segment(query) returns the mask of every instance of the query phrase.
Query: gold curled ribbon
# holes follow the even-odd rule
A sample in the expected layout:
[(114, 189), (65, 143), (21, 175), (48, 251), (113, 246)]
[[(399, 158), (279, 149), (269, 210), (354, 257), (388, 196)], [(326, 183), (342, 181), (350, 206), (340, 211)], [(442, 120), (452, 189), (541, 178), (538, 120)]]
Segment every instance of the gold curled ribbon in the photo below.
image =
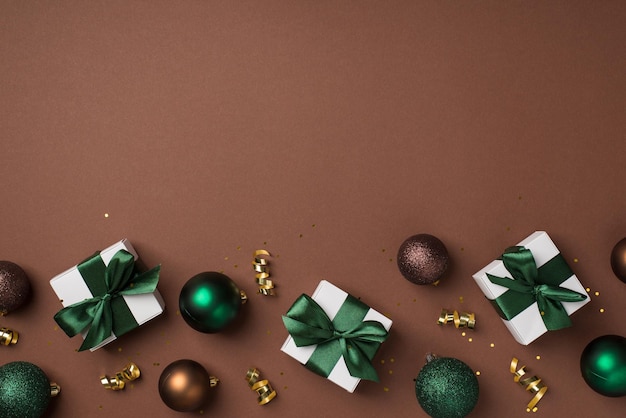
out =
[(124, 389), (127, 382), (133, 381), (139, 378), (141, 374), (140, 370), (136, 364), (132, 362), (127, 364), (125, 368), (111, 377), (103, 376), (100, 377), (100, 382), (106, 389), (116, 391)]
[(250, 368), (246, 374), (246, 379), (251, 389), (252, 390), (257, 392), (258, 397), (257, 401), (259, 405), (264, 405), (268, 403), (276, 397), (277, 393), (272, 387), (269, 381), (265, 379), (260, 381), (260, 373), (258, 369), (254, 368)]
[(444, 325), (450, 322), (454, 323), (455, 328), (465, 328), (474, 329), (476, 323), (475, 314), (473, 313), (453, 311), (449, 311), (446, 309), (442, 309), (441, 313), (437, 322), (439, 326), (440, 325)]
[(253, 254), (253, 259), (252, 263), (255, 274), (256, 281), (259, 287), (258, 293), (259, 293), (265, 296), (271, 296), (275, 295), (274, 290), (275, 286), (272, 280), (269, 280), (270, 275), (269, 271), (269, 261), (262, 256), (270, 257), (272, 255), (267, 251), (262, 249), (260, 250), (256, 250)]
[(18, 342), (19, 336), (18, 332), (7, 328), (2, 327), (4, 328), (0, 328), (0, 345), (4, 345), (6, 346), (11, 345), (9, 344), (14, 345)]
[(51, 397), (55, 397), (59, 395), (61, 391), (61, 386), (54, 382), (51, 382), (50, 385), (50, 395)]
[(518, 363), (518, 359), (513, 356), (510, 366), (510, 370), (514, 375), (514, 381), (525, 387), (526, 390), (536, 394), (527, 405), (527, 412), (537, 412), (538, 408), (536, 406), (545, 394), (548, 389), (537, 376), (522, 378), (527, 372), (523, 369), (527, 366), (523, 366), (517, 370)]

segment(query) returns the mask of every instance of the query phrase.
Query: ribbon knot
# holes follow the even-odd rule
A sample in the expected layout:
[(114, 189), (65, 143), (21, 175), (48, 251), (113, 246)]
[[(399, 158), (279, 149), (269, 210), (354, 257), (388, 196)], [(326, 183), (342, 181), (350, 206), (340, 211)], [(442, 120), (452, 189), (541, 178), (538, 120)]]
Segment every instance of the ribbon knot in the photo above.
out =
[(316, 349), (305, 365), (309, 369), (325, 377), (329, 375), (339, 359), (343, 356), (348, 370), (352, 376), (369, 380), (378, 381), (378, 377), (371, 361), (381, 343), (387, 338), (388, 332), (380, 322), (374, 321), (362, 321), (370, 307), (349, 295), (337, 314), (332, 321), (320, 306), (309, 296), (302, 294), (295, 302), (283, 318), (284, 324), (297, 347), (317, 345)]
[(502, 318), (510, 320), (536, 302), (547, 330), (557, 330), (571, 326), (571, 320), (561, 302), (577, 302), (586, 299), (586, 295), (560, 286), (559, 285), (574, 274), (561, 255), (557, 255), (538, 269), (531, 251), (521, 246), (514, 246), (506, 249), (502, 256), (502, 262), (513, 278), (500, 277), (489, 274), (486, 275), (491, 282), (510, 289), (492, 302)]
[(121, 295), (135, 295), (155, 292), (159, 278), (160, 266), (155, 267), (144, 273), (136, 274), (133, 255), (124, 250), (120, 250), (113, 257), (107, 266), (98, 253), (76, 266), (90, 289), (93, 297), (73, 304), (62, 309), (53, 318), (70, 338), (87, 329), (87, 334), (79, 351), (95, 347), (101, 343), (113, 333), (118, 336), (138, 326), (136, 321)]

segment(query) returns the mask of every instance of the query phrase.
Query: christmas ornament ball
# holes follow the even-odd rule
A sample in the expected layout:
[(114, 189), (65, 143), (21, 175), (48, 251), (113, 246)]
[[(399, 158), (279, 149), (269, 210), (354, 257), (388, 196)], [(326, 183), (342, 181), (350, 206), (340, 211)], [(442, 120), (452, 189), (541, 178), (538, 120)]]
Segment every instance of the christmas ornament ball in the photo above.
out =
[(619, 280), (626, 283), (626, 237), (617, 243), (613, 248), (611, 254), (610, 261), (612, 270)]
[(22, 361), (16, 361), (4, 365), (0, 367), (0, 418), (36, 418), (42, 416), (48, 405), (51, 395), (51, 390), (50, 383), (45, 373), (37, 366), (31, 363)]
[(24, 305), (27, 301), (30, 295), (31, 291), (30, 283), (26, 274), (22, 268), (16, 264), (9, 261), (0, 261), (0, 315), (7, 314), (16, 309)]
[(179, 300), (179, 307), (181, 315), (187, 324), (197, 331), (205, 333), (216, 333), (227, 327), (236, 318), (242, 303), (242, 293), (235, 283), (226, 275), (216, 272), (204, 272), (194, 276), (186, 282), (180, 293)]
[(406, 239), (401, 245), (398, 251), (397, 258), (397, 264), (400, 271), (404, 278), (415, 284), (422, 285), (431, 284), (437, 282), (442, 276), (446, 270), (448, 265), (449, 257), (447, 250), (443, 242), (436, 237), (428, 234), (417, 234)]
[(605, 335), (597, 338), (592, 341), (586, 346), (581, 355), (580, 364), (582, 376), (586, 383), (595, 391), (607, 397), (620, 397), (626, 395), (626, 338), (618, 335)]
[(163, 371), (158, 382), (159, 394), (164, 403), (170, 408), (176, 411), (183, 412), (189, 412), (196, 411), (203, 407), (208, 401), (211, 387), (217, 385), (218, 379), (211, 377), (204, 367), (196, 361), (186, 359), (182, 359), (169, 364)]
[(477, 404), (479, 393), (479, 386), (477, 378), (469, 366), (457, 359), (448, 357), (437, 357), (431, 355), (427, 357), (427, 363), (420, 371), (415, 381), (415, 391), (418, 402), (427, 414), (434, 418), (462, 418), (469, 414)]

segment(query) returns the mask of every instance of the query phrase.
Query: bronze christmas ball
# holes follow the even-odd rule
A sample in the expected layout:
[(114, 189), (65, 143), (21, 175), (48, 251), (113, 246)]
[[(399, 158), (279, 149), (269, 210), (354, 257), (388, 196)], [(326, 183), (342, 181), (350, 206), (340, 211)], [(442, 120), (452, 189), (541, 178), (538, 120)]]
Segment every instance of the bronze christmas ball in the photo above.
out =
[(437, 237), (427, 234), (417, 234), (406, 239), (400, 246), (397, 257), (397, 265), (402, 275), (408, 280), (415, 284), (421, 285), (432, 284), (438, 281), (447, 269), (449, 258), (447, 250), (444, 244)]
[(219, 380), (208, 373), (202, 365), (195, 361), (187, 359), (182, 359), (169, 364), (163, 371), (160, 377), (158, 385), (160, 397), (167, 406), (175, 411), (184, 412), (190, 412), (199, 410), (206, 405), (211, 391), (211, 387), (215, 386)]
[(5, 315), (21, 307), (27, 302), (31, 292), (30, 284), (27, 276), (23, 269), (16, 264), (9, 261), (0, 261), (0, 315)]
[(617, 278), (626, 284), (626, 237), (617, 243), (614, 247), (611, 253), (610, 263), (613, 271)]

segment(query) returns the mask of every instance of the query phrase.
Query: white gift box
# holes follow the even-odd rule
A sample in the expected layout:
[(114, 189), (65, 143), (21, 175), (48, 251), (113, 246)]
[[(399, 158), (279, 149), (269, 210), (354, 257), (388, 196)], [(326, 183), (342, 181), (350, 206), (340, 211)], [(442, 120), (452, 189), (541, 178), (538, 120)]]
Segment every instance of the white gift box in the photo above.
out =
[[(52, 288), (61, 301), (63, 308), (73, 304), (94, 297), (84, 280), (76, 265), (50, 280), (50, 284)], [(133, 295), (122, 295), (130, 311), (139, 325), (143, 324), (161, 314), (164, 309), (164, 301), (157, 289), (152, 293)], [(120, 250), (125, 250), (132, 254), (136, 262), (139, 257), (129, 241), (125, 238), (100, 252), (100, 257), (107, 266), (115, 254)], [(90, 351), (94, 351), (111, 342), (118, 337), (111, 332), (111, 335), (100, 344), (90, 349)], [(82, 332), (83, 340), (87, 334), (88, 328)]]
[[(518, 343), (528, 345), (547, 331), (536, 301), (531, 305), (511, 320), (501, 319)], [(487, 276), (487, 272), (494, 276), (508, 278), (512, 280), (511, 275), (507, 270), (501, 260), (495, 260), (472, 276), (488, 300), (493, 300), (510, 290), (505, 287), (491, 282)], [(546, 232), (542, 231), (536, 231), (518, 244), (530, 250), (538, 268), (542, 266), (557, 255), (559, 251)], [(568, 316), (592, 300), (574, 273), (569, 278), (562, 282), (560, 286), (588, 296), (585, 300), (577, 302), (561, 302)]]
[[(317, 287), (311, 297), (324, 311), (331, 321), (332, 321), (349, 294), (327, 281), (322, 280)], [(351, 375), (344, 360), (343, 356), (341, 356), (333, 369), (327, 379), (333, 382), (351, 393), (355, 390), (361, 379)], [(291, 336), (288, 337), (281, 348), (281, 350), (301, 363), (305, 365), (315, 350), (317, 345), (297, 347)], [(363, 319), (363, 321), (370, 320), (380, 322), (388, 332), (392, 325), (392, 321), (371, 307)]]

